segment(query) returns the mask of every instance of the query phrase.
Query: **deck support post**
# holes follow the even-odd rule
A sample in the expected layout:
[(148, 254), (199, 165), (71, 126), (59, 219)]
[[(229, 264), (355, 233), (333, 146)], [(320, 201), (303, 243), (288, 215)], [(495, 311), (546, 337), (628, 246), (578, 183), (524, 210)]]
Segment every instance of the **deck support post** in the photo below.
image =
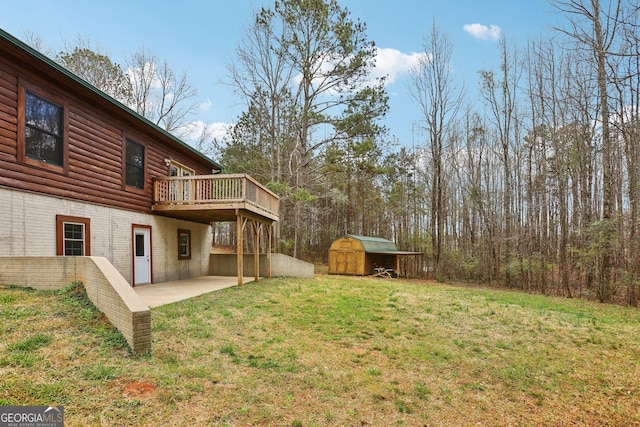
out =
[(268, 242), (267, 247), (267, 276), (268, 278), (272, 278), (272, 267), (271, 263), (272, 259), (272, 253), (271, 255), (272, 249), (271, 250), (272, 231), (273, 226), (270, 223), (267, 227), (267, 234), (268, 234), (267, 238)]
[(260, 248), (260, 239), (261, 223), (255, 220), (252, 220), (254, 235), (254, 279), (257, 283), (259, 280), (259, 270), (260, 264), (259, 260)]
[(244, 267), (243, 263), (244, 257), (244, 233), (246, 225), (250, 220), (254, 247), (254, 280), (258, 283), (260, 276), (260, 261), (261, 235), (264, 230), (267, 235), (267, 256), (266, 277), (272, 278), (271, 261), (271, 246), (272, 230), (273, 224), (264, 222), (260, 219), (248, 214), (243, 215), (239, 210), (236, 210), (237, 226), (237, 260), (238, 282), (239, 287), (243, 285), (243, 272)]
[(243, 235), (244, 227), (246, 224), (247, 219), (242, 216), (239, 212), (236, 212), (237, 222), (237, 266), (238, 286), (243, 286), (243, 252), (244, 248), (243, 241)]

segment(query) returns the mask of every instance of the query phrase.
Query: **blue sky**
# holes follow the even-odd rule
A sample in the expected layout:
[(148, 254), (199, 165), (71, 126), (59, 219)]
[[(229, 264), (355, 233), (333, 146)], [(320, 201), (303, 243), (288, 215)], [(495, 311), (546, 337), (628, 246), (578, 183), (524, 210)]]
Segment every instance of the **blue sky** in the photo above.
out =
[[(234, 50), (243, 36), (255, 10), (262, 5), (272, 6), (273, 1), (253, 0), (182, 0), (178, 1), (158, 0), (152, 2), (124, 0), (88, 2), (76, 0), (2, 0), (0, 28), (21, 39), (29, 32), (35, 33), (55, 52), (62, 50), (63, 40), (74, 41), (79, 35), (98, 45), (116, 62), (122, 64), (125, 57), (143, 47), (165, 60), (175, 72), (185, 71), (192, 86), (197, 89), (202, 107), (193, 120), (218, 125), (233, 123), (241, 109), (228, 87), (219, 83), (225, 74), (225, 65), (232, 60)], [(434, 22), (453, 42), (453, 68), (459, 81), (464, 83), (469, 99), (477, 99), (477, 70), (494, 68), (498, 57), (496, 36), (504, 35), (511, 42), (521, 44), (549, 33), (551, 24), (556, 17), (548, 0), (339, 0), (340, 4), (348, 8), (352, 18), (366, 23), (368, 36), (381, 51), (378, 61), (379, 73), (391, 76), (387, 87), (390, 98), (390, 111), (384, 122), (393, 137), (409, 147), (412, 142), (412, 124), (421, 118), (407, 93), (406, 70), (415, 63), (416, 53), (423, 51), (423, 40)]]

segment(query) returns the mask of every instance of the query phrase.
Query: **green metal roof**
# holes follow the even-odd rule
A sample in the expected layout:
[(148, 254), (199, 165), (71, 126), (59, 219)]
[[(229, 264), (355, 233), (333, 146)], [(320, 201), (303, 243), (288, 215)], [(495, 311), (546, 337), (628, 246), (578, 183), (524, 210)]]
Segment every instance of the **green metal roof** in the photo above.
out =
[(151, 128), (167, 137), (175, 143), (179, 145), (205, 160), (217, 169), (222, 170), (222, 166), (213, 160), (175, 136), (125, 105), (95, 87), (51, 59), (0, 28), (0, 37), (21, 50), (78, 83), (89, 91), (94, 93), (119, 108), (128, 113)]
[(358, 235), (347, 235), (347, 237), (350, 237), (360, 241), (364, 248), (365, 252), (398, 252), (396, 245), (392, 241), (385, 239), (377, 237), (364, 236)]

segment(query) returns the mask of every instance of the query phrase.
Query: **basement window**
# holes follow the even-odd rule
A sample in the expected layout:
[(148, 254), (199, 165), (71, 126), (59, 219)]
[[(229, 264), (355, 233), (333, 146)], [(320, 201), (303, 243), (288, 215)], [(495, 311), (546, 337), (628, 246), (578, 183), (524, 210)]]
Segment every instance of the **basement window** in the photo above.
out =
[(191, 259), (191, 231), (184, 229), (178, 229), (178, 260), (186, 260)]
[(57, 255), (62, 256), (90, 256), (90, 219), (86, 218), (56, 215), (56, 235)]

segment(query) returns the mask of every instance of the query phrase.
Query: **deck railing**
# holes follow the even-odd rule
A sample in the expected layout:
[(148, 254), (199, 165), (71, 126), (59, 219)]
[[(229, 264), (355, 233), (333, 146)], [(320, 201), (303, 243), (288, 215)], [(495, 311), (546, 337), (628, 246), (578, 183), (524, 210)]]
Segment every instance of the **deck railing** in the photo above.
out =
[(161, 177), (154, 179), (154, 203), (158, 205), (187, 205), (192, 204), (196, 205), (205, 204), (215, 205), (222, 209), (231, 207), (241, 203), (249, 204), (259, 211), (263, 211), (273, 216), (279, 216), (279, 200), (278, 196), (246, 174), (231, 174), (227, 175), (208, 175)]

